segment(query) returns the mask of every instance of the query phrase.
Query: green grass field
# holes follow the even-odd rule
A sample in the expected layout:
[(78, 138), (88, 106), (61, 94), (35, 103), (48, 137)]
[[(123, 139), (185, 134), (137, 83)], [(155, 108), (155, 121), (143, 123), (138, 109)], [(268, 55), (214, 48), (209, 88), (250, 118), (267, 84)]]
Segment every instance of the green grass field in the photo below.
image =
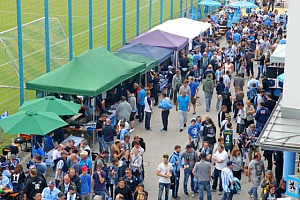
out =
[[(10, 115), (16, 112), (20, 105), (19, 94), (18, 59), (17, 32), (16, 25), (17, 27), (16, 1), (0, 1), (0, 32), (6, 31), (10, 29), (15, 29), (0, 35), (0, 43), (3, 41), (7, 48), (6, 50), (1, 43), (0, 45), (0, 114), (8, 110)], [(36, 26), (27, 26), (23, 28), (23, 36), (24, 42), (23, 46), (24, 64), (24, 76), (25, 82), (32, 80), (46, 72), (45, 62), (44, 39), (43, 23)], [(89, 47), (89, 26), (88, 0), (73, 0), (73, 50), (76, 57), (86, 51)], [(62, 28), (58, 30), (58, 25), (50, 23), (50, 32), (51, 42), (67, 41), (68, 33), (68, 9), (67, 0), (49, 0), (49, 17), (58, 19)], [(93, 42), (94, 48), (100, 46), (107, 46), (107, 0), (93, 0)], [(115, 51), (122, 47), (122, 0), (111, 0), (111, 51)], [(22, 25), (44, 17), (44, 0), (22, 0)], [(128, 41), (136, 37), (136, 0), (126, 0), (126, 40)], [(59, 57), (63, 59), (51, 60), (51, 70), (61, 66), (67, 63), (68, 53), (68, 47), (65, 45), (61, 46), (51, 46), (51, 57)], [(149, 0), (140, 0), (140, 34), (149, 30)], [(160, 0), (152, 0), (152, 27), (159, 24), (160, 16)], [(164, 21), (170, 19), (170, 0), (164, 0)], [(179, 17), (180, 8), (179, 0), (174, 0), (174, 18)], [(12, 136), (2, 135), (0, 146), (11, 142)], [(35, 98), (35, 91), (25, 91), (25, 99), (27, 100)], [(183, 9), (187, 9), (190, 4), (190, 0), (183, 0)], [(63, 33), (67, 35), (65, 38), (62, 37)], [(13, 86), (8, 88), (3, 86)], [(197, 0), (194, 0), (195, 5)]]

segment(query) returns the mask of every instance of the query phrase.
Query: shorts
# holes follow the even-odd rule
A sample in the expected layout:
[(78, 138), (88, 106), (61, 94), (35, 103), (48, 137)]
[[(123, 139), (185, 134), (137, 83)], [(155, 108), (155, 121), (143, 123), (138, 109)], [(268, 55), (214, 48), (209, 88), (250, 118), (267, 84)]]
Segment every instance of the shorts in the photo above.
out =
[(134, 121), (134, 118), (136, 114), (136, 112), (131, 112), (129, 119), (129, 121)]
[(196, 103), (196, 98), (193, 96), (191, 96), (191, 101), (192, 105), (195, 105)]

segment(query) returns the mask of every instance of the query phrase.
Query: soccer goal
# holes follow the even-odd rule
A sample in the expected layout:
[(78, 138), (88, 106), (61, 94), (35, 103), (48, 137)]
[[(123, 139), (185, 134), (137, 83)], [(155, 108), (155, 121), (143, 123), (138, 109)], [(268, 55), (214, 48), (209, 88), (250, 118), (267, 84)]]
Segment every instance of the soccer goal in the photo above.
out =
[[(14, 102), (19, 106), (19, 102), (14, 100), (19, 98), (19, 72), (18, 39), (18, 30), (16, 26), (15, 28), (0, 32), (0, 106), (0, 112), (1, 108), (11, 106), (7, 104)], [(24, 81), (26, 82), (38, 77), (46, 72), (45, 62), (46, 64), (45, 55), (45, 18), (40, 18), (22, 25), (23, 45)], [(50, 57), (51, 71), (67, 63), (69, 56), (68, 39), (58, 18), (49, 18), (50, 48)]]

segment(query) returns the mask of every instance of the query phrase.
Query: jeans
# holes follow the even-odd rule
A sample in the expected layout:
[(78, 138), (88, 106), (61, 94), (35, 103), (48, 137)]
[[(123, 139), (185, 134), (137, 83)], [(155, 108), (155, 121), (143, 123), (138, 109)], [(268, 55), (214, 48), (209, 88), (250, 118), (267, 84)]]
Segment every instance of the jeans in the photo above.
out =
[(106, 162), (108, 162), (108, 158), (109, 160), (109, 157), (111, 162), (113, 157), (112, 152), (112, 146), (114, 143), (114, 141), (104, 141), (104, 149), (108, 151), (109, 152), (109, 156), (106, 157)]
[(221, 174), (221, 170), (219, 170), (216, 168), (215, 167), (213, 174), (213, 182), (212, 189), (216, 190), (218, 181), (219, 178), (219, 191), (222, 192), (223, 190), (222, 185)]
[(94, 190), (93, 199), (95, 195), (97, 195), (101, 196), (102, 199), (105, 199), (106, 191), (95, 191)]
[(179, 89), (181, 85), (177, 85), (175, 89), (173, 89), (173, 92), (174, 96), (173, 94), (174, 99), (173, 100), (175, 105), (177, 102), (177, 98), (179, 90)]
[(150, 125), (151, 116), (151, 112), (145, 112), (145, 129), (148, 130), (151, 128)]
[(208, 112), (210, 108), (211, 104), (212, 93), (205, 92), (205, 96), (206, 108), (207, 113)]
[(257, 187), (252, 187), (248, 192), (249, 195), (252, 195), (253, 193), (254, 199), (254, 200), (258, 200), (258, 198)]
[(187, 183), (190, 175), (191, 179), (191, 190), (194, 191), (194, 180), (193, 182), (194, 176), (192, 172), (192, 168), (188, 168), (184, 170), (184, 180), (183, 184), (184, 188), (184, 192), (187, 192), (188, 191), (187, 187)]
[(82, 200), (90, 200), (90, 194), (85, 194), (87, 195), (81, 195)]
[(163, 130), (166, 131), (167, 131), (168, 123), (168, 118), (170, 111), (171, 110), (163, 110), (161, 114), (163, 126)]
[[(274, 9), (274, 2), (276, 1), (272, 2), (270, 1), (268, 5), (268, 11), (270, 11), (270, 8), (272, 8), (272, 13)], [(273, 7), (271, 7), (271, 6), (272, 6)]]
[(155, 86), (157, 87), (153, 87), (153, 92), (155, 103), (156, 104), (158, 104), (158, 93), (159, 89), (157, 88), (160, 86)]
[(169, 199), (169, 195), (170, 183), (160, 183), (159, 181), (159, 187), (158, 200), (162, 200), (162, 196), (164, 188), (165, 188), (165, 200), (168, 200)]
[(168, 83), (167, 86), (167, 95), (170, 99), (171, 101), (173, 98), (173, 92), (172, 83)]
[(224, 194), (221, 200), (232, 200), (233, 198), (233, 196), (231, 192), (224, 192)]
[(256, 79), (258, 80), (261, 74), (263, 74), (263, 67), (265, 66), (258, 65), (258, 73)]
[(172, 191), (172, 197), (177, 197), (178, 195), (179, 184), (180, 176), (180, 171), (176, 172), (173, 172), (172, 174), (175, 178), (174, 189)]
[(250, 76), (250, 72), (253, 77), (254, 75), (253, 64), (254, 63), (251, 62), (247, 63), (246, 70), (248, 78)]
[(104, 147), (104, 141), (102, 137), (100, 138), (98, 138), (99, 148), (99, 153), (101, 153), (103, 151)]
[(138, 112), (139, 122), (142, 122), (144, 119), (144, 113), (145, 105), (143, 105), (137, 104)]
[(212, 200), (212, 196), (211, 192), (210, 181), (200, 181), (198, 182), (199, 188), (199, 200), (203, 200), (204, 192), (203, 190), (205, 189), (207, 192), (207, 200)]
[(183, 129), (185, 123), (186, 125), (187, 122), (187, 111), (179, 110), (180, 124), (180, 129)]
[(219, 111), (220, 111), (220, 110), (222, 103), (222, 98), (221, 100), (218, 96), (221, 94), (217, 94), (216, 105), (216, 110)]

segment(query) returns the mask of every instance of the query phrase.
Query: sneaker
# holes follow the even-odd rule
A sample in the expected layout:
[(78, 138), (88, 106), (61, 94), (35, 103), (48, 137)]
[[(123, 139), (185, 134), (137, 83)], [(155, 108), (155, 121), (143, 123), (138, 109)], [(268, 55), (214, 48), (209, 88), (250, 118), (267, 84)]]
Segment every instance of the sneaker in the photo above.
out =
[(161, 127), (160, 131), (164, 131), (163, 127), (162, 129)]
[(191, 113), (194, 115), (197, 113), (195, 112)]
[(128, 131), (131, 133), (136, 129), (134, 128), (133, 128)]
[(218, 194), (221, 195), (222, 195), (222, 192), (220, 190)]
[(185, 127), (188, 125), (184, 124), (184, 128)]
[(184, 193), (187, 197), (189, 194), (188, 192), (184, 192)]
[(195, 197), (195, 192), (193, 192), (192, 195), (192, 197)]
[(183, 129), (180, 129), (180, 132), (183, 132)]
[(254, 198), (254, 195), (252, 194), (249, 196), (252, 198)]

